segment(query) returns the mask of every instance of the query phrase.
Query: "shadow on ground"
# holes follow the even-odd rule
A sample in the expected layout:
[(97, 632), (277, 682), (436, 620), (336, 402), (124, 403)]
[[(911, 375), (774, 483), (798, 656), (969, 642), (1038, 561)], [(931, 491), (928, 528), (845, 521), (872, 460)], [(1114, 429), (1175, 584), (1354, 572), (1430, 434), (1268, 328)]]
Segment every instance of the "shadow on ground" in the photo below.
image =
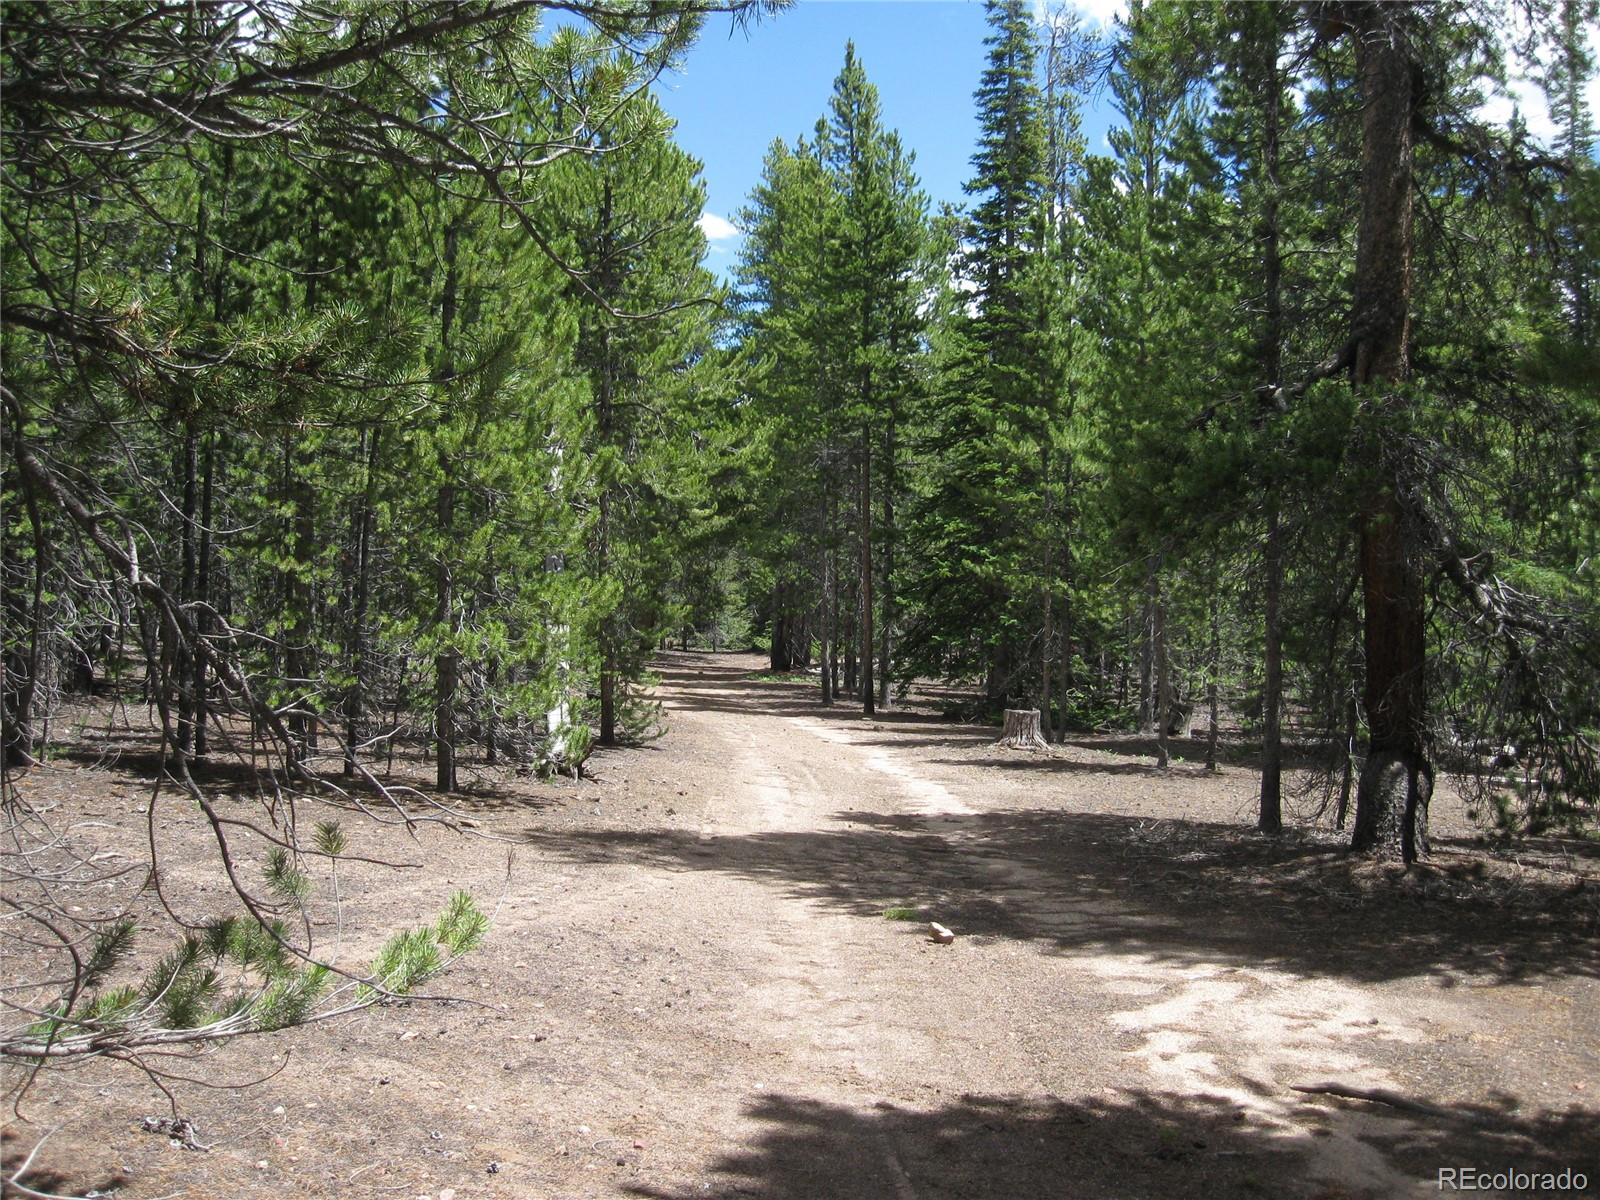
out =
[[(783, 1094), (760, 1098), (746, 1111), (765, 1131), (713, 1163), (713, 1181), (677, 1191), (635, 1186), (630, 1195), (667, 1200), (712, 1194), (778, 1200), (874, 1200), (910, 1196), (956, 1200), (1013, 1200), (1043, 1196), (1059, 1200), (1180, 1196), (1341, 1198), (1392, 1195), (1392, 1181), (1375, 1180), (1370, 1187), (1333, 1186), (1317, 1179), (1316, 1158), (1324, 1150), (1337, 1151), (1345, 1102), (1303, 1104), (1294, 1115), (1314, 1132), (1289, 1136), (1255, 1123), (1223, 1098), (1131, 1091), (1067, 1102), (966, 1095), (927, 1112), (881, 1103), (868, 1112)], [(1592, 1112), (1521, 1114), (1492, 1106), (1451, 1108), (1433, 1116), (1396, 1118), (1362, 1104), (1360, 1143), (1382, 1153), (1390, 1168), (1431, 1188), (1442, 1165), (1469, 1164), (1483, 1170), (1558, 1171), (1585, 1168), (1593, 1187)]]
[(112, 1196), (131, 1183), (131, 1178), (117, 1172), (95, 1184), (88, 1184), (86, 1176), (76, 1176), (54, 1168), (30, 1166), (26, 1171), (21, 1170), (29, 1156), (52, 1131), (45, 1128), (13, 1125), (0, 1131), (0, 1196)]
[(1447, 987), (1458, 974), (1494, 982), (1572, 975), (1600, 976), (1600, 880), (1542, 870), (1503, 876), (1485, 872), (1480, 857), (1439, 850), (1434, 863), (1408, 872), (1350, 855), (1320, 834), (1263, 838), (1229, 824), (1036, 810), (1002, 810), (976, 814), (923, 816), (856, 811), (837, 813), (830, 829), (703, 836), (690, 830), (601, 830), (525, 835), (558, 857), (581, 861), (644, 861), (673, 870), (722, 872), (779, 886), (792, 896), (877, 920), (888, 905), (910, 905), (967, 936), (1037, 941), (1052, 949), (1142, 954), (1186, 963), (1223, 962), (1371, 982), (1436, 974)]
[[(843, 697), (830, 708), (820, 705), (818, 683), (800, 683), (701, 655), (677, 657), (656, 667), (669, 707), (692, 711), (803, 717), (850, 730), (883, 726), (895, 731), (889, 739), (851, 738), (856, 746), (930, 747), (969, 752), (994, 743), (1001, 733), (998, 726), (959, 721), (928, 710), (937, 695), (921, 688), (911, 704), (902, 703), (864, 719), (858, 701)], [(1088, 738), (1073, 734), (1048, 754), (938, 760), (957, 766), (988, 765), (1015, 771), (1097, 774), (1134, 774), (1152, 772), (1158, 751), (1156, 739), (1134, 734)], [(1218, 759), (1223, 765), (1260, 768), (1260, 746), (1226, 737), (1218, 744)], [(1169, 751), (1182, 765), (1177, 769), (1198, 769), (1205, 752), (1204, 736), (1175, 736), (1169, 740)], [(1311, 746), (1285, 746), (1285, 768), (1298, 769), (1325, 766), (1326, 754)], [(1092, 762), (1069, 756), (1075, 751), (1088, 751), (1102, 757)], [(1145, 760), (1140, 762), (1116, 762), (1111, 756)]]

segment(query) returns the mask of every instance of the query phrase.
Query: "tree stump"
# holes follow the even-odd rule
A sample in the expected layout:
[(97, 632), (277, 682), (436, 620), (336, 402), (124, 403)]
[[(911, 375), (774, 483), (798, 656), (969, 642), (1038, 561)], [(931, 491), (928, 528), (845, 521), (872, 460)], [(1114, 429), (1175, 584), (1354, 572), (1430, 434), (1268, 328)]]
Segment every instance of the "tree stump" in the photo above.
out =
[(1004, 725), (1001, 738), (997, 741), (996, 746), (1014, 749), (1044, 749), (1048, 746), (1041, 733), (1041, 717), (1038, 709), (1018, 710), (1006, 709), (1004, 715)]

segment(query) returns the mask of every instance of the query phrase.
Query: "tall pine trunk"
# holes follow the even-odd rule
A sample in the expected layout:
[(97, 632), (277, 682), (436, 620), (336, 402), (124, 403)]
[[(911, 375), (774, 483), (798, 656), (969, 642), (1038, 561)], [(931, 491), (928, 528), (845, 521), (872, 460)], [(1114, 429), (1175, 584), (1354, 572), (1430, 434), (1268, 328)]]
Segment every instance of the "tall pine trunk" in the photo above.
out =
[[(199, 429), (192, 414), (185, 421), (181, 453), (180, 561), (179, 600), (190, 605), (196, 597), (196, 563), (198, 547), (199, 467)], [(179, 643), (173, 647), (171, 685), (176, 694), (178, 719), (176, 733), (178, 754), (187, 756), (192, 754), (194, 738), (195, 704), (193, 665), (199, 654), (198, 648)]]
[(873, 670), (875, 649), (873, 627), (873, 563), (871, 530), (872, 498), (872, 450), (870, 425), (864, 423), (861, 440), (862, 448), (860, 522), (861, 566), (860, 591), (860, 666), (861, 674), (860, 693), (864, 715), (871, 716), (875, 713), (875, 696)]
[(1041, 478), (1045, 501), (1043, 526), (1044, 546), (1041, 644), (1039, 668), (1040, 684), (1040, 709), (1042, 733), (1047, 742), (1056, 741), (1052, 699), (1052, 646), (1055, 635), (1053, 623), (1053, 541), (1054, 533), (1050, 502), (1051, 492), (1050, 481), (1049, 448), (1047, 443), (1040, 443)]
[(893, 576), (895, 541), (894, 495), (896, 486), (896, 463), (895, 418), (891, 410), (886, 427), (884, 448), (883, 513), (881, 568), (881, 626), (879, 634), (878, 705), (885, 710), (890, 707), (892, 635), (894, 608)]
[[(436, 750), (436, 787), (444, 793), (456, 790), (456, 704), (459, 681), (459, 661), (453, 646), (448, 641), (453, 635), (454, 579), (452, 559), (456, 501), (455, 465), (450, 455), (441, 450), (439, 457), (440, 480), (436, 496), (436, 523), (440, 543), (436, 564), (434, 621), (438, 635), (448, 640), (446, 646), (435, 656), (434, 727)], [(452, 339), (456, 315), (458, 280), (457, 259), (459, 230), (457, 222), (452, 219), (445, 236), (445, 279), (441, 305), (441, 337), (440, 386), (446, 390), (445, 419), (449, 414), (448, 389), (452, 386), (454, 370)]]
[[(1262, 89), (1262, 168), (1266, 188), (1259, 231), (1263, 272), (1263, 315), (1257, 352), (1264, 395), (1273, 395), (1282, 382), (1282, 345), (1283, 341), (1281, 235), (1279, 195), (1281, 105), (1283, 92), (1278, 65), (1281, 37), (1274, 23), (1271, 37), (1262, 37), (1257, 68)], [(1271, 834), (1282, 830), (1282, 748), (1281, 743), (1282, 677), (1282, 626), (1281, 603), (1284, 574), (1280, 502), (1276, 476), (1269, 462), (1265, 501), (1266, 529), (1263, 546), (1265, 579), (1264, 590), (1263, 760), (1259, 799), (1258, 830)], [(1270, 408), (1261, 416), (1270, 423)]]
[(1258, 829), (1266, 833), (1279, 833), (1282, 827), (1281, 775), (1282, 771), (1281, 720), (1282, 683), (1282, 627), (1281, 604), (1283, 578), (1281, 525), (1275, 486), (1269, 483), (1266, 532), (1263, 547), (1265, 563), (1264, 600), (1263, 760), (1259, 800)]
[(1378, 440), (1360, 513), (1360, 569), (1364, 603), (1365, 701), (1369, 731), (1368, 755), (1358, 785), (1353, 847), (1410, 863), (1427, 851), (1427, 808), (1432, 789), (1432, 770), (1425, 747), (1426, 692), (1425, 685), (1426, 641), (1423, 579), (1400, 442), (1404, 435), (1412, 273), (1413, 120), (1416, 102), (1404, 7), (1368, 3), (1357, 10), (1354, 29), (1363, 103), (1362, 194), (1352, 326), (1355, 334), (1354, 382)]
[(1166, 770), (1170, 763), (1169, 728), (1172, 697), (1167, 643), (1166, 616), (1164, 599), (1161, 593), (1159, 560), (1152, 560), (1150, 581), (1151, 593), (1151, 636), (1156, 677), (1155, 694), (1155, 716), (1158, 768)]
[(351, 681), (344, 704), (346, 751), (344, 772), (347, 776), (355, 774), (356, 748), (360, 740), (362, 718), (366, 705), (366, 629), (370, 599), (371, 559), (371, 544), (375, 514), (377, 465), (379, 461), (381, 430), (374, 428), (363, 433), (365, 456), (365, 476), (363, 490), (354, 519), (354, 580), (349, 632), (350, 655), (348, 668)]
[[(199, 605), (195, 613), (194, 626), (198, 639), (210, 636), (212, 625), (210, 610), (212, 603), (211, 568), (214, 515), (216, 446), (217, 434), (214, 430), (207, 434), (200, 469), (200, 507), (195, 576), (194, 597)], [(208, 675), (205, 656), (197, 652), (192, 661), (192, 755), (198, 759), (207, 755)]]
[(1208, 731), (1205, 767), (1210, 772), (1218, 771), (1219, 707), (1221, 648), (1220, 617), (1221, 602), (1219, 594), (1220, 589), (1214, 585), (1210, 606), (1210, 642), (1208, 650), (1207, 702), (1208, 708)]
[[(18, 552), (20, 539), (0, 536), (0, 588), (3, 592), (3, 611), (8, 630), (7, 647), (0, 673), (0, 709), (3, 713), (3, 727), (0, 731), (0, 766), (6, 769), (34, 765), (36, 744), (35, 713), (38, 677), (46, 631), (44, 627), (44, 601), (48, 548), (37, 502), (26, 480), (17, 475), (14, 480), (28, 513), (33, 544), (31, 564), (26, 564)], [(9, 404), (6, 410), (7, 442), (22, 437), (22, 424)], [(8, 443), (5, 461), (14, 462), (15, 447)], [(30, 587), (23, 586), (24, 578), (32, 578)], [(29, 631), (24, 641), (23, 630)]]

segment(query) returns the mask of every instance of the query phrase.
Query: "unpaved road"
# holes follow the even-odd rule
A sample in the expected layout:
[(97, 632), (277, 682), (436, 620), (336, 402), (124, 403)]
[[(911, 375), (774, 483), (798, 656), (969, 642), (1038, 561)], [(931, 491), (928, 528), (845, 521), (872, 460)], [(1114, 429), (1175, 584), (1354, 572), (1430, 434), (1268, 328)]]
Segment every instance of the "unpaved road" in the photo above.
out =
[[(216, 1091), (179, 1084), (180, 1105), (214, 1149), (190, 1153), (134, 1128), (160, 1098), (126, 1070), (101, 1066), (44, 1080), (25, 1109), (36, 1125), (8, 1129), (8, 1160), (56, 1124), (33, 1185), (151, 1196), (655, 1197), (928, 1198), (1438, 1195), (1437, 1168), (1580, 1170), (1600, 1186), (1600, 993), (1594, 936), (1411, 886), (1359, 876), (1315, 837), (1276, 847), (1237, 834), (1255, 782), (1248, 769), (1156, 775), (1136, 756), (1088, 744), (1037, 757), (990, 750), (990, 732), (904, 712), (874, 722), (817, 709), (805, 689), (757, 680), (752, 656), (673, 655), (664, 673), (669, 734), (653, 747), (601, 757), (598, 783), (492, 788), (467, 805), (492, 839), (431, 835), (409, 852), (428, 867), (405, 875), (355, 866), (342, 877), (356, 962), (394, 923), (421, 920), (452, 886), (504, 897), (489, 944), (432, 988), (475, 1003), (412, 1003), (238, 1044), (174, 1070), (218, 1082), (278, 1072), (252, 1089)], [(1298, 1093), (1293, 1085), (1330, 1083), (1427, 1102), (1428, 1112)], [(351, 828), (356, 851), (393, 854), (407, 843), (391, 831)], [(932, 945), (924, 923), (884, 919), (894, 905), (955, 928), (955, 945)], [(173, 854), (192, 848), (191, 886), (208, 889), (197, 830), (176, 829)], [(97, 767), (118, 798), (132, 781)]]

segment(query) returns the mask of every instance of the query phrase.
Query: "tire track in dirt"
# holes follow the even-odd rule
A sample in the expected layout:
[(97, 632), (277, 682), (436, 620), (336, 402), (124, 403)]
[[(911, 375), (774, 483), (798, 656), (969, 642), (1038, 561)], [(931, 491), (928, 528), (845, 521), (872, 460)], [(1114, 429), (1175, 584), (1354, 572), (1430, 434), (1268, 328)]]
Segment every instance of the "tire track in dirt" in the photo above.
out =
[[(1182, 1095), (1203, 1095), (1229, 1101), (1260, 1130), (1308, 1154), (1310, 1176), (1381, 1195), (1421, 1194), (1429, 1189), (1393, 1169), (1366, 1138), (1375, 1132), (1390, 1136), (1414, 1124), (1396, 1115), (1317, 1107), (1311, 1125), (1294, 1112), (1304, 1101), (1291, 1085), (1336, 1078), (1354, 1088), (1395, 1088), (1394, 1078), (1362, 1057), (1356, 1043), (1376, 1038), (1414, 1044), (1422, 1037), (1396, 1014), (1372, 1015), (1382, 1007), (1371, 995), (1327, 979), (1308, 980), (1282, 972), (1203, 962), (1180, 964), (1146, 955), (1077, 953), (1078, 979), (1114, 994), (1143, 993), (1154, 997), (1150, 1004), (1107, 1014), (1114, 1031), (1142, 1039), (1129, 1056), (1138, 1062), (1152, 1088)], [(900, 755), (860, 745), (849, 730), (811, 718), (788, 718), (789, 724), (836, 747), (856, 748), (866, 769), (890, 778), (901, 788), (904, 808), (921, 817), (964, 816), (979, 813), (942, 784), (923, 776)], [(1056, 888), (1055, 881), (1022, 865), (968, 852), (962, 861), (1042, 932), (1081, 921), (1085, 914), (1038, 904)], [(925, 829), (962, 855), (967, 836), (949, 834), (929, 819)]]

